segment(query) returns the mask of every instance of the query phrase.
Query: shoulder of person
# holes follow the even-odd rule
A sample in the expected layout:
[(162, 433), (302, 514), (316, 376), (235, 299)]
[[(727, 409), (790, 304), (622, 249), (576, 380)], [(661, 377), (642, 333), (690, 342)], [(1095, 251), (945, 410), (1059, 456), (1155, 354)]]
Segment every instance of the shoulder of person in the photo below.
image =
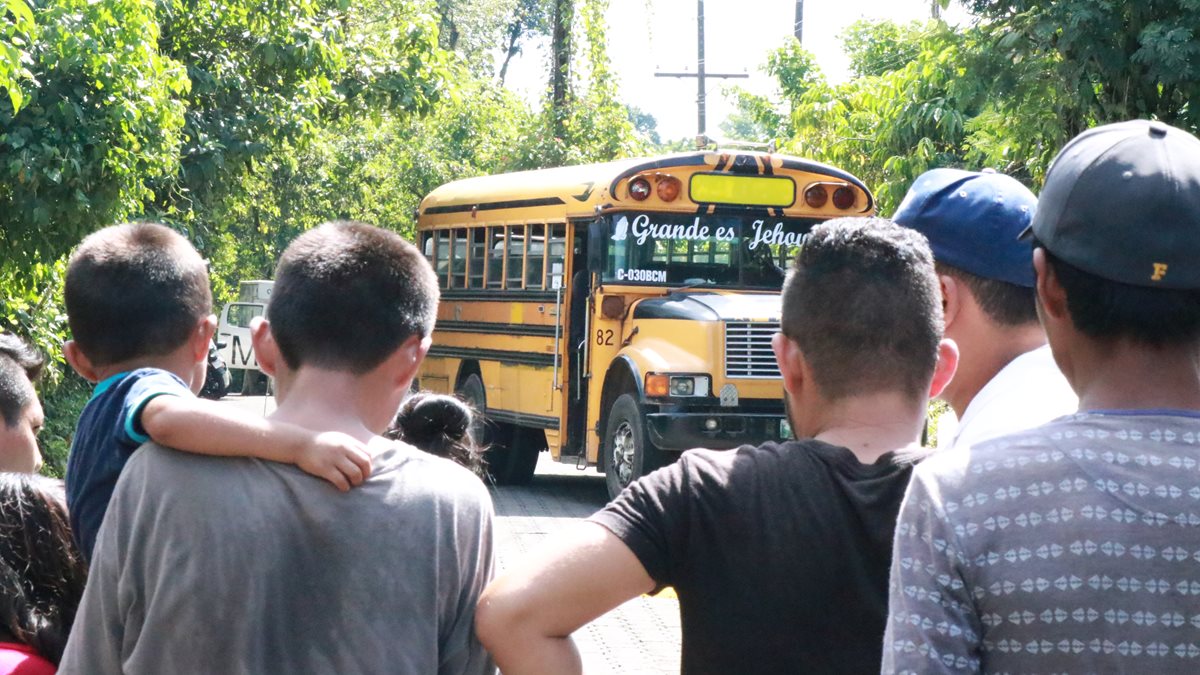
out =
[(490, 506), (491, 497), (483, 480), (466, 468), (449, 459), (437, 456), (400, 441), (378, 439), (373, 442), (386, 443), (389, 447), (376, 455), (376, 463), (390, 467), (390, 471), (382, 472), (381, 477), (391, 474), (391, 479), (414, 483), (415, 490), (422, 490), (437, 498), (448, 500), (486, 501)]

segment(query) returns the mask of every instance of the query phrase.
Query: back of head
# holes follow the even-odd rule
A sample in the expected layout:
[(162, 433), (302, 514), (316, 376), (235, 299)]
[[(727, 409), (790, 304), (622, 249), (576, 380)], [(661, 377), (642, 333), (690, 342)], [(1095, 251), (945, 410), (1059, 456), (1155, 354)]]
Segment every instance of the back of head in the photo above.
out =
[(44, 361), (42, 355), (22, 339), (12, 334), (0, 334), (0, 415), (8, 428), (16, 425), (24, 408), (31, 403), (36, 395), (33, 385), (40, 375)]
[(276, 271), (274, 288), (267, 312), (273, 336), (287, 365), (294, 370), (305, 365), (362, 374), (374, 369), (412, 336), (427, 337), (433, 332), (439, 295), (436, 278), (430, 264), (415, 247), (395, 233), (358, 222), (339, 221), (326, 223), (296, 238), (283, 253)]
[(86, 237), (70, 259), (65, 286), (65, 299), (73, 340), (94, 365), (102, 366), (144, 357), (168, 354), (184, 344), (199, 321), (211, 313), (212, 299), (206, 263), (186, 239), (166, 226), (150, 223), (133, 223), (106, 228)]
[(1150, 346), (1193, 345), (1200, 342), (1200, 139), (1162, 123), (1137, 120), (1093, 128), (1076, 137), (1063, 148), (1050, 167), (1030, 231), (1036, 245), (1045, 249), (1048, 261), (1065, 292), (1072, 323), (1083, 334), (1101, 341), (1126, 340)]
[(977, 172), (943, 168), (929, 171), (918, 177), (893, 216), (896, 223), (922, 233), (928, 240), (940, 273), (952, 276), (964, 283), (988, 318), (1000, 326), (1017, 326), (1035, 323), (1037, 319), (1030, 243), (1017, 239), (1031, 222), (1038, 201), (1030, 190), (1013, 178), (990, 171)]
[(801, 348), (821, 394), (829, 401), (874, 392), (897, 391), (916, 397), (925, 396), (936, 365), (943, 321), (939, 288), (928, 244), (921, 234), (883, 219), (836, 219), (814, 227), (807, 237), (783, 288), (782, 332)]
[(452, 460), (477, 474), (483, 474), (483, 449), (477, 445), (471, 430), (475, 415), (469, 405), (456, 397), (428, 392), (417, 392), (406, 398), (385, 436), (406, 442), (423, 451)]
[(81, 598), (87, 569), (72, 540), (61, 481), (28, 474), (0, 474), (0, 623), (0, 628), (54, 663), (60, 659)]

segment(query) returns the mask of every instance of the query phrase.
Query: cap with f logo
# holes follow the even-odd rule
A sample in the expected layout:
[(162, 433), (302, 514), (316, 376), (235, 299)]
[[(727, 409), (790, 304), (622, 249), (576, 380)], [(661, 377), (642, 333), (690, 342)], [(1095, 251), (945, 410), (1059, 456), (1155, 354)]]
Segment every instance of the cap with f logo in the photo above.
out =
[(1050, 166), (1029, 231), (1054, 255), (1077, 268), (1106, 279), (1132, 285), (1184, 289), (1200, 289), (1200, 139), (1184, 131), (1159, 122), (1136, 120), (1097, 127), (1081, 134), (1068, 143)]

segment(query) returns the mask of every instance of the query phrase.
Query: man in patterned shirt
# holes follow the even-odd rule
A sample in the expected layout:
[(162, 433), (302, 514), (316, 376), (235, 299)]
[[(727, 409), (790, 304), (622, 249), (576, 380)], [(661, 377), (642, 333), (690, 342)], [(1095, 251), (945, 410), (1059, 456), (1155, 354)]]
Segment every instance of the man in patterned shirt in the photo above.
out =
[(1037, 428), (977, 445), (968, 452), (938, 454), (916, 469), (897, 527), (883, 671), (909, 673), (1200, 672), (1200, 177), (1200, 139), (1159, 122), (1133, 121), (1091, 129), (1069, 143), (1052, 164), (1031, 226), (1040, 315), (1056, 360), (1080, 398), (1080, 413)]

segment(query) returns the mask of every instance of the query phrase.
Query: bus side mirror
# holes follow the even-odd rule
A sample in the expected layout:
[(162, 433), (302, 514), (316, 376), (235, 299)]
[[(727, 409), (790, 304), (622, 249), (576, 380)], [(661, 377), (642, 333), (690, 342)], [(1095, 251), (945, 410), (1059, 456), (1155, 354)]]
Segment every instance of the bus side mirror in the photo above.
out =
[(597, 220), (589, 223), (588, 230), (587, 270), (591, 273), (601, 273), (604, 267), (607, 229), (605, 220)]

